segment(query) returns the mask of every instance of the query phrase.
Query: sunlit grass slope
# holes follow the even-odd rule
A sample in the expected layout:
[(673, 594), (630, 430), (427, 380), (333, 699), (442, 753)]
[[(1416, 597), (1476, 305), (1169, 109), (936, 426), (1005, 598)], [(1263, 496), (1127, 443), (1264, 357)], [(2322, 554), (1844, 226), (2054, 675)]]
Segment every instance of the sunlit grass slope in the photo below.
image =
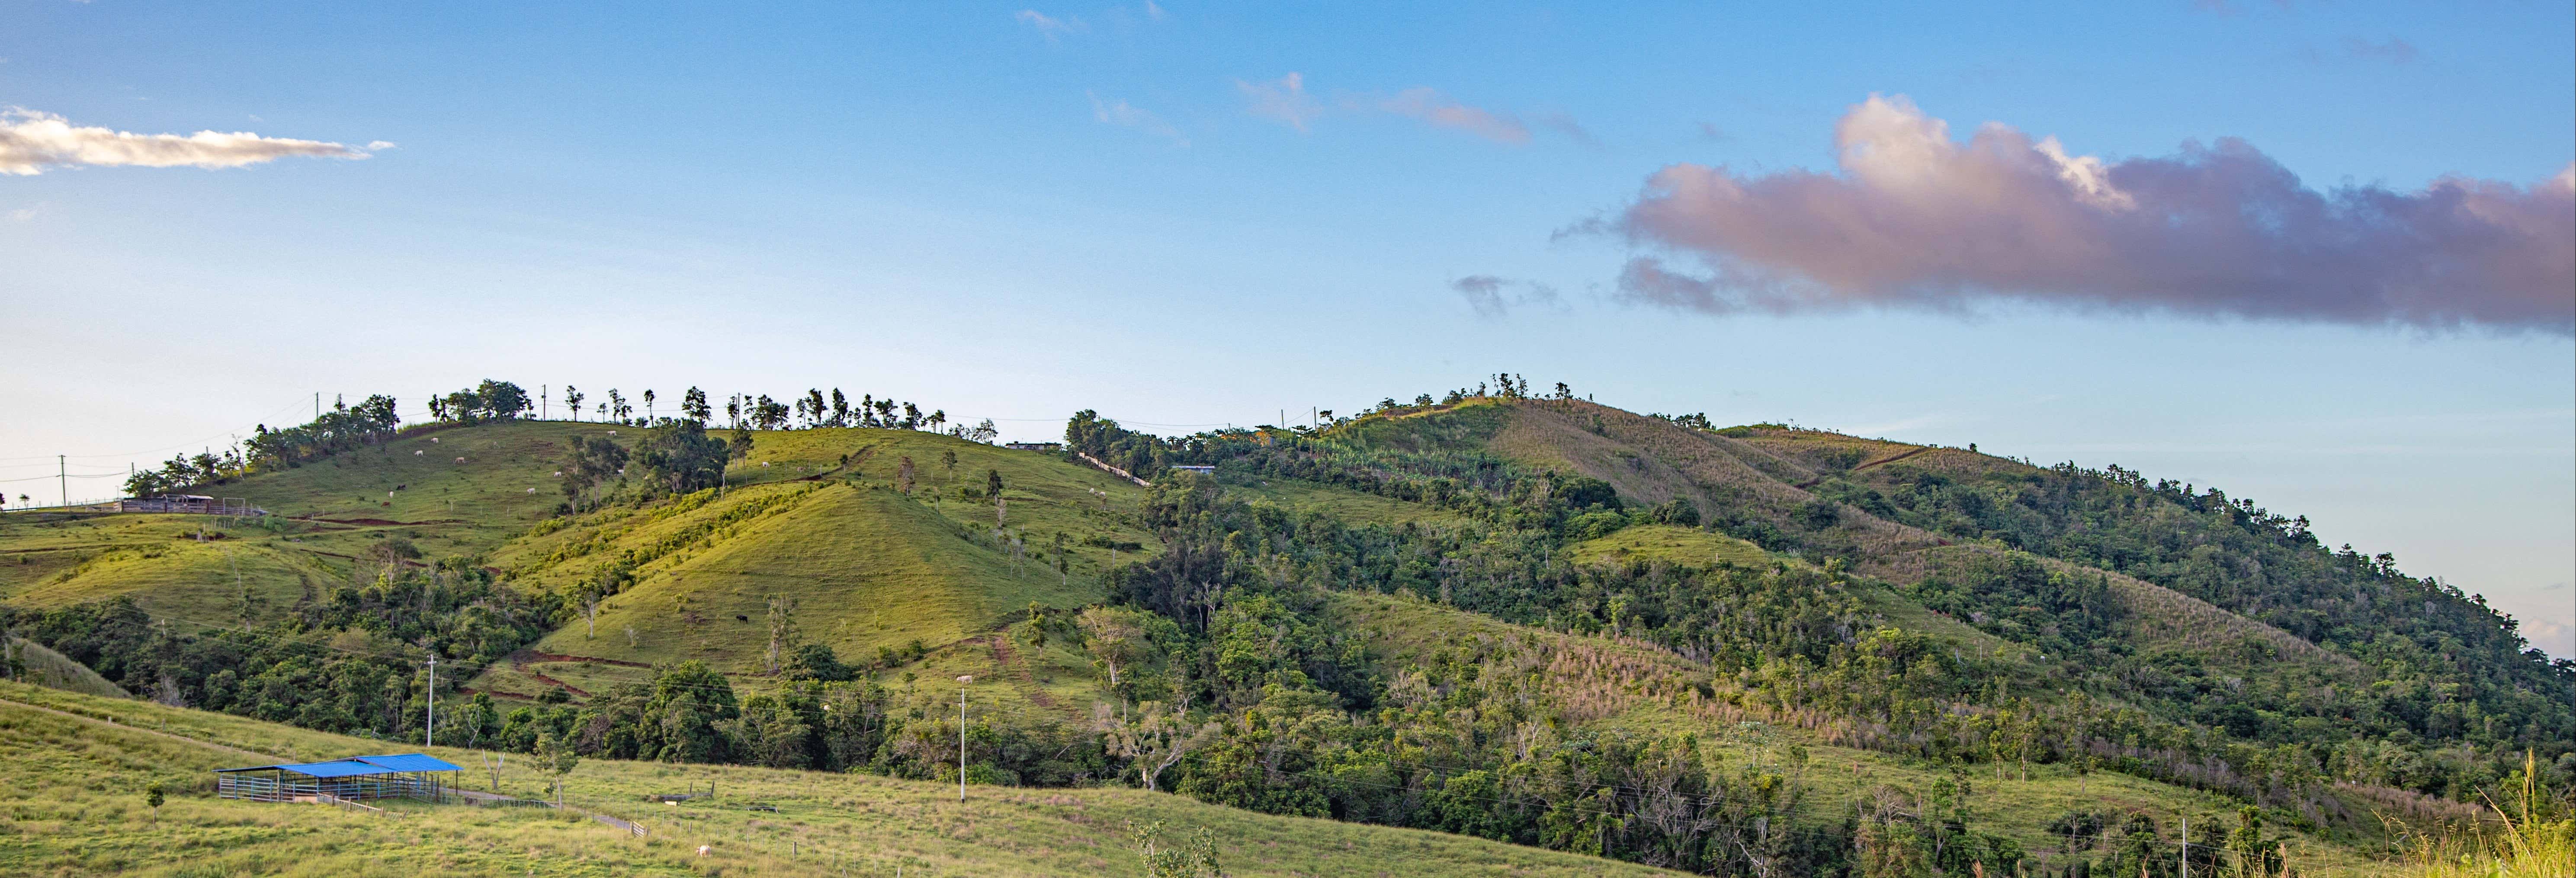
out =
[(1631, 526), (1612, 533), (1573, 545), (1571, 549), (1577, 561), (1587, 563), (1625, 563), (1631, 561), (1659, 561), (1703, 565), (1725, 562), (1743, 566), (1755, 566), (1770, 563), (1770, 557), (1758, 547), (1748, 542), (1704, 529), (1673, 525), (1644, 524)]
[[(1159, 548), (1152, 536), (1127, 523), (1145, 491), (1129, 482), (1048, 454), (999, 448), (923, 432), (871, 429), (823, 429), (756, 434), (751, 455), (733, 466), (733, 488), (640, 508), (617, 507), (564, 519), (563, 527), (541, 527), (493, 552), (492, 561), (525, 587), (570, 590), (612, 564), (634, 563), (635, 582), (602, 603), (595, 623), (580, 619), (536, 645), (543, 655), (525, 668), (587, 691), (642, 676), (639, 666), (702, 658), (731, 673), (765, 672), (772, 598), (794, 602), (791, 618), (801, 640), (829, 645), (848, 661), (872, 661), (884, 649), (967, 650), (1034, 604), (1067, 609), (1102, 600), (1100, 578), (1115, 560), (1131, 560)], [(475, 685), (529, 695), (545, 683), (507, 669)], [(992, 472), (1002, 478), (1001, 504), (985, 494)], [(911, 459), (911, 492), (903, 493), (905, 459)]]
[(238, 624), (246, 613), (289, 606), (306, 584), (338, 577), (318, 547), (281, 541), (274, 534), (237, 520), (175, 515), (116, 515), (72, 518), (18, 515), (0, 518), (0, 601), (28, 608), (52, 608), (126, 596), (153, 613), (211, 624)]
[[(235, 717), (0, 683), (0, 873), (15, 875), (563, 876), (651, 875), (874, 876), (1005, 876), (1138, 874), (1140, 863), (1120, 842), (1129, 823), (1162, 822), (1182, 836), (1208, 826), (1227, 874), (1241, 876), (1606, 876), (1671, 874), (1634, 865), (1437, 833), (1264, 815), (1124, 788), (1035, 790), (973, 786), (961, 804), (955, 785), (807, 772), (585, 760), (567, 778), (568, 797), (576, 807), (637, 820), (651, 833), (646, 840), (593, 821), (540, 809), (395, 805), (393, 816), (353, 814), (313, 805), (248, 803), (210, 798), (210, 768), (259, 763), (256, 755), (311, 760), (420, 748), (323, 734)], [(516, 757), (498, 773), (499, 790), (534, 796), (547, 780)], [(476, 752), (437, 747), (429, 752), (473, 769), (463, 779), (470, 790), (493, 785)], [(673, 807), (645, 803), (643, 795), (713, 786), (719, 795)], [(157, 779), (174, 792), (156, 819), (144, 804), (143, 788)], [(30, 704), (113, 721), (115, 725), (45, 712)]]
[(23, 664), (21, 681), (77, 693), (116, 698), (131, 698), (131, 694), (85, 665), (33, 641), (0, 634), (0, 645), (5, 645)]
[(1265, 502), (1299, 511), (1316, 511), (1331, 515), (1349, 524), (1391, 526), (1410, 521), (1428, 524), (1451, 524), (1463, 521), (1458, 515), (1432, 506), (1384, 497), (1339, 487), (1284, 479), (1267, 479), (1225, 483), (1228, 494), (1250, 502)]

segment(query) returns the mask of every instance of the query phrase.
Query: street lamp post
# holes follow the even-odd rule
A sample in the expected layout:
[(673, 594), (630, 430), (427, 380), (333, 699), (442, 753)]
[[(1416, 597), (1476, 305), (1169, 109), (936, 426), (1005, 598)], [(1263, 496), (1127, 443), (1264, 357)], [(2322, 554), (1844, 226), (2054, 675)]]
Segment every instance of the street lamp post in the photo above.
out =
[(966, 767), (967, 763), (966, 724), (967, 697), (966, 686), (973, 683), (973, 675), (962, 675), (956, 678), (960, 684), (960, 723), (959, 736), (960, 758), (960, 778), (959, 799), (961, 803), (965, 800), (966, 788)]

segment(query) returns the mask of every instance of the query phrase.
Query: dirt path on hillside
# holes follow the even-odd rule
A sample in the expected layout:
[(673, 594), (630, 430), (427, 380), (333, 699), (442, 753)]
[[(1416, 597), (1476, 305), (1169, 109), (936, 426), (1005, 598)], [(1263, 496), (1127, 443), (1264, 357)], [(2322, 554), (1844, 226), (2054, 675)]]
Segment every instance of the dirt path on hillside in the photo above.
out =
[(521, 653), (528, 660), (571, 663), (593, 663), (625, 667), (649, 669), (654, 666), (647, 663), (587, 656), (548, 653), (532, 650), (528, 650)]
[[(1846, 474), (1855, 474), (1865, 470), (1898, 462), (1931, 451), (1932, 447), (1926, 446), (1917, 448), (1884, 458), (1859, 464), (1844, 472)], [(1801, 489), (1807, 489), (1821, 483), (1827, 476), (1820, 476), (1795, 485)]]
[(990, 645), (996, 661), (1014, 673), (1017, 678), (1027, 688), (1030, 701), (1051, 711), (1058, 708), (1056, 701), (1036, 683), (1027, 663), (1015, 661), (1015, 657), (1009, 645), (1007, 633), (996, 633), (991, 638)]
[(52, 714), (85, 722), (144, 734), (157, 736), (208, 748), (236, 753), (275, 763), (288, 763), (289, 759), (148, 728), (123, 724), (110, 720), (78, 714), (15, 700), (0, 698), (1, 703)]

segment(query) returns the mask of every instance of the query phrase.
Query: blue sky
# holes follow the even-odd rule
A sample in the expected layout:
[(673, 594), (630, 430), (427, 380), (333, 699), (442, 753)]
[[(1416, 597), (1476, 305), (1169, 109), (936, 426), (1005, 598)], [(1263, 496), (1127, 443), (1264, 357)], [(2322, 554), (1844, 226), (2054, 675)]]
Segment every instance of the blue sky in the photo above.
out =
[[(2539, 316), (2464, 306), (2423, 319), (2261, 291), (2181, 306), (2204, 254), (2184, 248), (2161, 268), (2078, 261), (1951, 283), (2027, 287), (2006, 295), (1861, 293), (1826, 282), (1790, 305), (1724, 286), (1745, 257), (1808, 278), (1861, 262), (1906, 281), (1929, 269), (1877, 247), (1707, 245), (1708, 227), (1640, 221), (1650, 178), (1676, 163), (1748, 185), (1820, 175), (1860, 211), (1874, 204), (1835, 139), (1874, 94), (1964, 143), (1986, 122), (2108, 163), (2119, 191), (2153, 199), (2134, 169), (2238, 137), (2310, 191), (2354, 187), (2412, 198), (2447, 177), (2540, 191), (2576, 157), (2576, 13), (2565, 4), (2289, 3), (1987, 6), (1469, 5), (921, 4), (909, 7), (454, 4), (431, 6), (12, 1), (0, 16), (0, 127), (140, 135), (257, 132), (203, 168), (59, 151), (31, 173), (0, 174), (0, 339), (12, 365), (0, 389), (0, 480), (49, 476), (56, 453), (97, 474), (291, 418), (317, 392), (421, 398), (489, 376), (554, 387), (891, 394), (1039, 438), (1076, 407), (1178, 431), (1443, 390), (1508, 370), (1639, 411), (1703, 411), (1722, 421), (1778, 420), (2191, 480), (2319, 521), (2319, 532), (2491, 596), (2557, 655), (2576, 654), (2576, 349), (2547, 294)], [(1640, 252), (1717, 285), (1714, 300), (1656, 299), (1622, 277)], [(1807, 203), (1782, 197), (1733, 207), (1761, 224)], [(2210, 254), (2214, 286), (2267, 270)], [(2078, 298), (2026, 279), (2094, 271)], [(1941, 213), (1916, 243), (1957, 242)], [(1495, 298), (1473, 301), (1458, 284), (1482, 277)], [(51, 481), (0, 486), (51, 499)]]

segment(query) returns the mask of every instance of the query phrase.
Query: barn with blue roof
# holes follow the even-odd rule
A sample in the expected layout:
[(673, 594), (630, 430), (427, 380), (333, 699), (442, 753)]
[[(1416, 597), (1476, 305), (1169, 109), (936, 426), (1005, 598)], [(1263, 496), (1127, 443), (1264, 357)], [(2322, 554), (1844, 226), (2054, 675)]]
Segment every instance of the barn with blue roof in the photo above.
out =
[(448, 778), (463, 767), (420, 753), (350, 757), (326, 762), (278, 764), (216, 770), (218, 797), (260, 801), (333, 803), (391, 798), (408, 798), (442, 802), (453, 784)]

